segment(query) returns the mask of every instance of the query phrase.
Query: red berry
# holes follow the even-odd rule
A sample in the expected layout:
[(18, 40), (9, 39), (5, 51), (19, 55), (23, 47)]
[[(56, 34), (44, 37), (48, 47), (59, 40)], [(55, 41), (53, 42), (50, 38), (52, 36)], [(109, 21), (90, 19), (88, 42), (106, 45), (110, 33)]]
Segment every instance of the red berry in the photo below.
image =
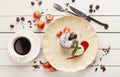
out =
[(37, 27), (40, 29), (43, 29), (45, 25), (45, 23), (41, 21), (37, 23)]
[(60, 31), (55, 35), (58, 37), (60, 37), (62, 35), (62, 31)]
[(44, 68), (48, 68), (48, 70), (51, 66), (49, 62), (46, 62), (42, 64)]
[(41, 17), (41, 13), (39, 11), (35, 11), (33, 15), (34, 18), (39, 19)]
[(69, 27), (65, 27), (63, 31), (65, 33), (66, 32), (70, 32), (70, 28)]
[(83, 46), (84, 50), (85, 52), (89, 46), (89, 43), (86, 41), (82, 41), (81, 44)]
[(55, 72), (57, 70), (53, 67), (50, 67), (49, 70), (49, 72)]

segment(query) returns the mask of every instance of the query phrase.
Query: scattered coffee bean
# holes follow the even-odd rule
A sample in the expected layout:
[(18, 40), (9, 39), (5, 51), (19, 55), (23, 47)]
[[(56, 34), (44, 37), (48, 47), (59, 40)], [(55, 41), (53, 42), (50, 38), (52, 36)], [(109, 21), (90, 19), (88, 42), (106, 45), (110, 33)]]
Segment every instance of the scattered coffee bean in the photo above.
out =
[(101, 7), (99, 5), (96, 5), (96, 10), (97, 10)]
[(95, 73), (98, 69), (99, 68), (95, 68)]
[(38, 1), (38, 5), (42, 5), (42, 1)]
[(92, 13), (94, 11), (91, 9), (89, 9), (89, 12)]
[(12, 24), (11, 23), (10, 28), (14, 28), (14, 25)]
[(34, 6), (36, 4), (32, 1), (31, 0), (31, 5)]
[(91, 10), (93, 7), (92, 3), (89, 7)]
[(72, 0), (72, 2), (75, 2), (75, 0)]
[(25, 21), (25, 18), (23, 17), (21, 17), (21, 21)]
[(16, 22), (19, 22), (20, 20), (20, 18), (18, 17), (16, 17)]

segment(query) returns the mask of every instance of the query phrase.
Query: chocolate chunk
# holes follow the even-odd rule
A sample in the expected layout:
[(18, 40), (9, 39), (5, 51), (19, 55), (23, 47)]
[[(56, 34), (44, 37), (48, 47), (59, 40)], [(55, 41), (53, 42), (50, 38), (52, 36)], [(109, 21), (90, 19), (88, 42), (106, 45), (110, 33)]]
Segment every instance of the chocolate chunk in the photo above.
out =
[(96, 10), (97, 10), (101, 7), (99, 5), (96, 5)]
[(68, 39), (70, 40), (78, 38), (77, 37), (77, 33), (76, 35), (73, 31), (71, 34), (70, 32), (70, 35)]
[(16, 17), (16, 22), (19, 22), (20, 20), (20, 18), (18, 17)]
[(32, 1), (31, 0), (31, 5), (34, 6), (36, 4)]
[(14, 28), (14, 25), (12, 24), (11, 23), (10, 28)]
[(96, 11), (94, 10), (93, 10), (94, 12)]
[(42, 5), (42, 1), (38, 1), (38, 5)]
[(21, 21), (25, 21), (25, 18), (23, 17), (21, 17)]

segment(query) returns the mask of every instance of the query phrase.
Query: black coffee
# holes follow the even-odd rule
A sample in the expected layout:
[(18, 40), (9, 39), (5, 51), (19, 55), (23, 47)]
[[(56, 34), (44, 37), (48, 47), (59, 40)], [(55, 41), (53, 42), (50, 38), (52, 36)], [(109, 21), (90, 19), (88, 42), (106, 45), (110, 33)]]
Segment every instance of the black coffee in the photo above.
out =
[(31, 48), (31, 44), (29, 40), (30, 39), (28, 39), (24, 37), (21, 37), (17, 39), (14, 44), (14, 48), (17, 54), (18, 53), (20, 55), (24, 55), (28, 54)]

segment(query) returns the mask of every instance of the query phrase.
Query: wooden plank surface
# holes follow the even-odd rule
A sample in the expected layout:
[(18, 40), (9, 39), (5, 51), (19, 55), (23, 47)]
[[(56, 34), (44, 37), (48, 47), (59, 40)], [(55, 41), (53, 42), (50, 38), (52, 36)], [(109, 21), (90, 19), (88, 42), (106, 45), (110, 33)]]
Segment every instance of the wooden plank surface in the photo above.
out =
[[(75, 0), (75, 2), (72, 2), (72, 0), (42, 0), (42, 2), (43, 2), (41, 6), (38, 5), (38, 1), (36, 0), (12, 0), (8, 1), (4, 0), (0, 0), (1, 1), (0, 4), (0, 77), (46, 77), (91, 77), (95, 76), (96, 77), (119, 77), (120, 75), (120, 51), (120, 28), (119, 30), (120, 22), (119, 24), (120, 18), (120, 11), (119, 9), (120, 5), (120, 1), (118, 0), (80, 0)], [(34, 32), (40, 39), (41, 40), (44, 33), (49, 24), (46, 23), (46, 25), (45, 29), (41, 31), (36, 28), (36, 26), (34, 26), (35, 23), (32, 24), (32, 28), (29, 28), (29, 24), (27, 21), (31, 20), (32, 22), (33, 20), (33, 12), (37, 10), (45, 12), (44, 13), (41, 19), (42, 21), (46, 21), (45, 19), (45, 15), (48, 13), (50, 13), (54, 15), (55, 16), (54, 20), (58, 18), (62, 17), (66, 15), (72, 15), (70, 14), (57, 11), (53, 8), (53, 4), (56, 3), (60, 4), (61, 5), (65, 8), (65, 3), (69, 3), (68, 2), (73, 6), (87, 14), (101, 21), (109, 24), (109, 29), (107, 30), (104, 29), (96, 23), (92, 22), (91, 23), (96, 30), (98, 35), (99, 41), (99, 48), (98, 53), (95, 60), (96, 62), (92, 64), (94, 66), (90, 66), (86, 69), (82, 71), (75, 73), (67, 73), (59, 71), (54, 73), (47, 72), (47, 71), (42, 68), (38, 69), (40, 70), (36, 70), (31, 66), (34, 64), (33, 61), (25, 64), (20, 64), (13, 61), (8, 52), (8, 50), (9, 38), (13, 36), (12, 35), (19, 30), (23, 29), (23, 25), (26, 29), (28, 29)], [(95, 9), (95, 6), (98, 5), (100, 6), (100, 9), (94, 13), (89, 13), (89, 5), (92, 4), (94, 9)], [(107, 48), (109, 45), (111, 48), (110, 52), (105, 56), (102, 56), (105, 54), (102, 49), (105, 48)], [(39, 60), (45, 60), (44, 55), (43, 57), (42, 53), (35, 59), (38, 63), (36, 64), (39, 64)], [(25, 17), (25, 22), (21, 22), (17, 23), (16, 21), (16, 17)], [(100, 68), (100, 66), (101, 64), (106, 66), (106, 70), (104, 73)], [(10, 28), (10, 24), (14, 24), (15, 26), (14, 30)], [(35, 5), (33, 6), (30, 5), (31, 1), (35, 1)], [(95, 68), (98, 68), (98, 71), (95, 72)], [(100, 58), (102, 58), (101, 62), (100, 59)]]

